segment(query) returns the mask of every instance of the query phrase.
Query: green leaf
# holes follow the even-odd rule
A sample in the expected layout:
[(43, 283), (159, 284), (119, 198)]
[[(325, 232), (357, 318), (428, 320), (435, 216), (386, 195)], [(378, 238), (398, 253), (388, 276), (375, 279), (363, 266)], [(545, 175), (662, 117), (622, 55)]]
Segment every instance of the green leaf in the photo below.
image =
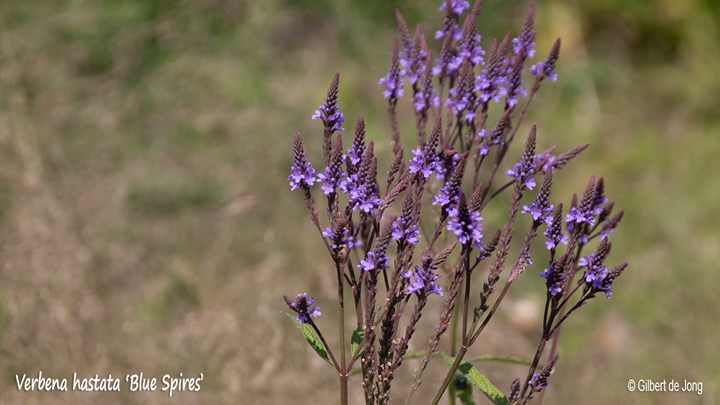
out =
[(309, 344), (321, 358), (325, 360), (328, 364), (332, 364), (329, 359), (327, 351), (324, 346), (321, 340), (315, 331), (310, 325), (302, 323), (296, 320), (292, 314), (286, 313), (286, 314), (295, 324), (302, 332), (306, 340)]
[(489, 361), (503, 362), (507, 363), (527, 365), (531, 365), (531, 361), (528, 359), (521, 356), (515, 355), (480, 355), (482, 356), (477, 356), (467, 360), (467, 361), (471, 363)]
[[(465, 375), (471, 383), (487, 396), (495, 405), (508, 405), (509, 401), (501, 391), (491, 383), (487, 377), (483, 375), (468, 361), (461, 361), (458, 371)], [(442, 356), (450, 368), (456, 359), (443, 353)]]
[(353, 332), (351, 339), (351, 351), (353, 357), (361, 350), (361, 346), (364, 336), (364, 325), (359, 325)]

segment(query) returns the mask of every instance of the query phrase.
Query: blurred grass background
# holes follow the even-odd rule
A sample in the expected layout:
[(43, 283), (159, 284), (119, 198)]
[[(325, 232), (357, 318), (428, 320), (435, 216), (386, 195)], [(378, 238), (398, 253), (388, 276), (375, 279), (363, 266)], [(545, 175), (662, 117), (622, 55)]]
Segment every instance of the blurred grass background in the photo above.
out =
[[(281, 295), (310, 290), (327, 314), (320, 325), (332, 331), (333, 276), (301, 200), (286, 187), (292, 132), (302, 131), (316, 167), (320, 160), (320, 126), (310, 119), (335, 71), (341, 72), (340, 102), (350, 126), (360, 114), (367, 118), (369, 138), (377, 141), (380, 155), (390, 159), (385, 105), (376, 82), (386, 69), (396, 6), (411, 24), (421, 23), (427, 36), (443, 23), (435, 0), (325, 0), (75, 0), (66, 2), (4, 0), (0, 6), (0, 403), (239, 403), (246, 404), (335, 403), (337, 379), (310, 351), (284, 315)], [(716, 0), (575, 1), (538, 1), (538, 56), (543, 58), (556, 36), (563, 37), (558, 83), (543, 87), (528, 121), (539, 123), (539, 146), (565, 149), (589, 139), (593, 145), (557, 178), (556, 198), (580, 191), (591, 173), (606, 176), (608, 193), (627, 214), (614, 238), (613, 260), (631, 262), (611, 299), (592, 302), (563, 331), (560, 363), (544, 403), (711, 404), (719, 402), (720, 364), (719, 336), (720, 190), (720, 109), (720, 6)], [(205, 374), (201, 393), (164, 398), (163, 394), (18, 394), (14, 374), (39, 372), (53, 376), (139, 373), (160, 377), (166, 373)], [(543, 289), (530, 268), (476, 353), (531, 355), (537, 340), (536, 322)], [(481, 20), (483, 44), (507, 31), (518, 32), (527, 1), (487, 1)], [(704, 381), (704, 394), (627, 394), (629, 378)], [(523, 367), (487, 363), (480, 369), (505, 390)], [(435, 386), (432, 372), (422, 388)]]

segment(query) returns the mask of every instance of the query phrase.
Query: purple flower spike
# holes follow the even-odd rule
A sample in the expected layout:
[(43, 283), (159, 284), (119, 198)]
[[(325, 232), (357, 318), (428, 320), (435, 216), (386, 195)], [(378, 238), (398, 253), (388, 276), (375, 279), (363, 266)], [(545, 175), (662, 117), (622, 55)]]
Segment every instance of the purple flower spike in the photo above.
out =
[(533, 27), (534, 21), (534, 17), (535, 7), (533, 2), (528, 11), (520, 36), (512, 40), (514, 54), (518, 55), (522, 55), (523, 58), (527, 57), (531, 58), (534, 57), (535, 51), (535, 44), (534, 40), (535, 36), (535, 32)]
[(409, 282), (406, 292), (407, 295), (417, 294), (427, 296), (431, 294), (443, 295), (442, 288), (436, 281), (439, 279), (439, 275), (435, 274), (431, 265), (432, 261), (427, 261), (421, 266), (415, 266), (414, 270), (410, 270), (402, 274)]
[(535, 200), (528, 205), (523, 206), (522, 213), (526, 213), (531, 215), (534, 221), (540, 220), (542, 218), (543, 222), (549, 223), (552, 222), (552, 218), (549, 214), (553, 211), (553, 204), (548, 204), (544, 205), (538, 202), (538, 200)]
[(336, 74), (332, 81), (325, 100), (319, 107), (312, 116), (312, 120), (320, 119), (323, 123), (327, 132), (331, 135), (335, 132), (345, 130), (341, 127), (345, 120), (343, 114), (340, 110), (337, 104), (339, 78), (339, 74)]
[(314, 297), (308, 297), (306, 292), (296, 295), (295, 299), (291, 300), (285, 295), (284, 298), (289, 307), (296, 313), (295, 319), (302, 324), (310, 322), (311, 318), (318, 318), (321, 314), (319, 306), (313, 306), (315, 301)]
[(562, 292), (562, 287), (566, 281), (566, 277), (558, 268), (558, 262), (553, 262), (550, 266), (540, 273), (540, 276), (546, 279), (546, 284), (549, 292), (553, 297)]
[(479, 211), (469, 210), (465, 198), (461, 192), (457, 209), (451, 210), (447, 230), (454, 232), (459, 242), (464, 245), (471, 245), (480, 248), (482, 245), (482, 218)]
[(357, 166), (360, 162), (362, 160), (362, 156), (366, 148), (365, 143), (365, 127), (364, 118), (360, 117), (357, 122), (352, 144), (350, 148), (347, 152), (347, 156), (352, 166)]
[(343, 245), (349, 248), (362, 245), (362, 241), (353, 237), (345, 223), (338, 223), (335, 228), (328, 226), (325, 229), (322, 233), (322, 236), (330, 239), (332, 249), (336, 251), (340, 250)]
[(433, 205), (439, 205), (448, 212), (452, 211), (456, 206), (460, 197), (462, 179), (464, 172), (467, 154), (464, 154), (458, 158), (458, 161), (454, 168), (450, 178), (443, 186), (439, 192), (434, 198)]
[(414, 215), (414, 209), (415, 203), (411, 194), (412, 193), (406, 193), (402, 203), (402, 207), (400, 215), (391, 225), (392, 235), (392, 239), (397, 241), (398, 245), (409, 244), (413, 245), (417, 244), (420, 235)]
[(391, 62), (389, 70), (387, 74), (378, 81), (380, 85), (384, 86), (383, 94), (384, 98), (396, 100), (404, 95), (404, 84), (401, 75), (398, 52), (398, 42), (395, 38), (393, 45), (391, 56)]
[(548, 250), (552, 250), (556, 249), (561, 244), (568, 245), (568, 236), (562, 232), (562, 204), (558, 204), (557, 208), (555, 210), (552, 221), (548, 225), (548, 229), (543, 233), (547, 238), (545, 245)]
[(531, 130), (527, 141), (525, 150), (519, 162), (515, 164), (513, 168), (506, 171), (505, 173), (526, 187), (531, 190), (535, 187), (536, 184), (533, 175), (535, 171), (534, 151), (535, 147), (536, 127), (534, 124)]
[(368, 252), (367, 256), (361, 261), (358, 267), (366, 271), (379, 270), (386, 269), (390, 266), (387, 265), (388, 257), (384, 252), (380, 253), (373, 251)]
[(559, 37), (545, 60), (537, 63), (529, 68), (530, 73), (534, 75), (540, 81), (545, 78), (549, 78), (553, 81), (557, 81), (558, 76), (555, 70), (555, 65), (559, 56), (560, 46), (561, 42)]
[(412, 150), (413, 155), (414, 155), (410, 162), (409, 169), (410, 173), (420, 173), (427, 180), (433, 172), (438, 172), (442, 173), (443, 168), (437, 150), (439, 139), (442, 129), (440, 120), (438, 119), (432, 131), (430, 138), (423, 148), (419, 148)]
[(329, 195), (336, 192), (337, 189), (340, 184), (345, 181), (346, 175), (342, 168), (342, 164), (345, 156), (342, 153), (342, 145), (340, 135), (338, 135), (336, 139), (335, 147), (333, 148), (331, 160), (330, 164), (325, 168), (323, 172), (318, 175), (319, 180), (324, 183), (321, 187), (325, 195)]
[(549, 224), (552, 222), (553, 218), (551, 214), (553, 210), (553, 205), (549, 203), (550, 188), (552, 184), (552, 172), (547, 172), (544, 179), (542, 186), (535, 200), (528, 205), (523, 206), (522, 213), (526, 213), (531, 215), (534, 221), (541, 221)]
[(293, 152), (294, 158), (294, 162), (291, 168), (291, 173), (288, 178), (292, 190), (299, 188), (305, 188), (313, 185), (316, 180), (316, 172), (306, 158), (302, 141), (301, 135), (297, 132), (294, 136)]
[(573, 233), (576, 229), (576, 225), (584, 244), (587, 236), (583, 233), (585, 228), (585, 223), (588, 226), (593, 226), (596, 221), (595, 213), (594, 213), (596, 198), (596, 192), (595, 177), (592, 176), (580, 202), (579, 206), (573, 206), (565, 218), (567, 225), (567, 229)]

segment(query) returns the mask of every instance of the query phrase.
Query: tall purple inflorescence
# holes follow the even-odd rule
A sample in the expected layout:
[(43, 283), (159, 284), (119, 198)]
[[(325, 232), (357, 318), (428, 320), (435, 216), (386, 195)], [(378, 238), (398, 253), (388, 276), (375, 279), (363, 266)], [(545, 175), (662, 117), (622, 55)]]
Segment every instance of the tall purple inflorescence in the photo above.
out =
[(359, 209), (366, 213), (374, 213), (380, 204), (380, 200), (378, 195), (379, 191), (377, 183), (377, 162), (374, 153), (373, 142), (370, 142), (364, 153), (357, 172), (349, 175), (339, 186), (342, 191), (349, 194), (349, 205), (354, 209)]
[(494, 40), (490, 50), (488, 60), (486, 67), (476, 78), (474, 91), (478, 94), (478, 100), (485, 104), (491, 100), (498, 102), (501, 98), (507, 94), (507, 86), (508, 82), (504, 71), (505, 57), (507, 50), (507, 36), (499, 46)]
[(383, 95), (386, 99), (390, 98), (397, 99), (403, 96), (404, 92), (404, 84), (401, 75), (398, 52), (398, 42), (395, 38), (393, 45), (391, 56), (391, 62), (389, 70), (387, 74), (378, 81), (380, 85), (384, 86)]
[(522, 55), (523, 58), (530, 58), (534, 57), (535, 51), (535, 45), (534, 38), (535, 40), (534, 21), (535, 7), (534, 2), (531, 4), (525, 19), (523, 27), (520, 35), (512, 40), (513, 48), (513, 53), (516, 55)]
[(312, 120), (320, 119), (323, 123), (328, 133), (331, 134), (337, 131), (343, 131), (342, 125), (345, 121), (343, 113), (341, 112), (337, 103), (338, 91), (339, 75), (336, 74), (331, 84), (326, 97), (324, 101), (315, 112), (312, 116)]
[(558, 76), (555, 70), (555, 65), (559, 55), (561, 40), (558, 38), (550, 52), (545, 60), (537, 63), (529, 68), (529, 72), (533, 75), (541, 82), (544, 78), (548, 78), (553, 81), (557, 81)]
[(291, 174), (287, 177), (292, 190), (313, 185), (316, 180), (316, 172), (306, 158), (302, 139), (299, 133), (294, 134), (293, 152), (294, 162), (291, 168)]

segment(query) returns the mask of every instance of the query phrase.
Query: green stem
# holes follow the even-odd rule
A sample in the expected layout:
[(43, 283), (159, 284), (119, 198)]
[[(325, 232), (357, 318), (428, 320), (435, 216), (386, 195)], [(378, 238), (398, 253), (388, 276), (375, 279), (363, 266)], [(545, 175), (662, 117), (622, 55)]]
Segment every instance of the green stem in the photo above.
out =
[(338, 328), (339, 326), (340, 349), (340, 405), (348, 405), (348, 374), (345, 347), (345, 330), (344, 307), (344, 288), (343, 271), (341, 265), (336, 260), (336, 268), (338, 283), (338, 295), (339, 315)]

